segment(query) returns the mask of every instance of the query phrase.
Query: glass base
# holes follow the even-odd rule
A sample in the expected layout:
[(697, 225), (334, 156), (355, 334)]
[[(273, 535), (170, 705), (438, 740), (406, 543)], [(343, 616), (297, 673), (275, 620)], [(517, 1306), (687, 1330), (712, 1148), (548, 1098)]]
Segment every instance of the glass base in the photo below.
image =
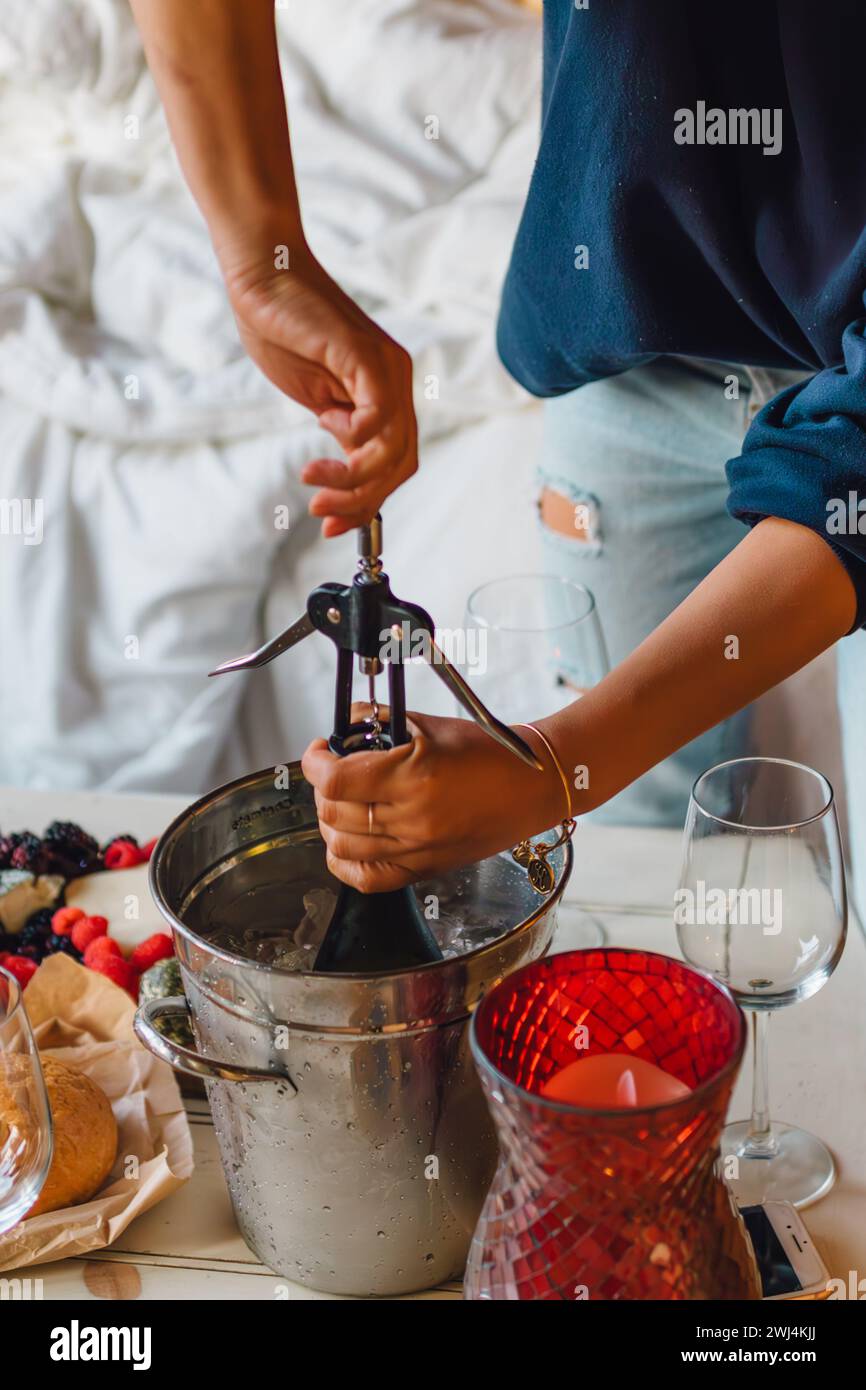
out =
[(579, 949), (592, 949), (606, 944), (607, 936), (603, 925), (595, 915), (588, 912), (575, 903), (560, 903), (557, 913), (557, 925), (553, 948), (558, 952)]
[(825, 1195), (832, 1188), (836, 1175), (835, 1163), (829, 1150), (821, 1140), (804, 1130), (782, 1123), (772, 1123), (772, 1133), (776, 1143), (775, 1152), (765, 1157), (749, 1157), (746, 1145), (751, 1122), (741, 1121), (727, 1125), (723, 1131), (720, 1143), (720, 1173), (740, 1206), (758, 1204), (767, 1200), (787, 1201), (799, 1208), (805, 1207)]

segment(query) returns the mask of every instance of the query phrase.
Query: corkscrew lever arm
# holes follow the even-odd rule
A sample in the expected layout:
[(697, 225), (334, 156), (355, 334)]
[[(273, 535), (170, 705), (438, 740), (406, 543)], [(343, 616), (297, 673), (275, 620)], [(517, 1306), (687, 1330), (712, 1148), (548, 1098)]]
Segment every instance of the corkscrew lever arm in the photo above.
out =
[[(525, 740), (494, 716), (477, 696), (430, 636), (422, 645), (423, 655), (434, 671), (473, 720), (500, 744), (536, 770), (543, 770), (544, 766)], [(309, 615), (305, 614), (293, 624), (252, 653), (225, 661), (208, 674), (212, 676), (263, 666), (317, 630)]]
[(234, 671), (248, 669), (265, 665), (302, 640), (316, 631), (309, 614), (305, 614), (284, 631), (268, 641), (252, 653), (223, 662), (208, 674), (213, 676)]
[(493, 715), (475, 694), (459, 672), (448, 660), (441, 648), (432, 639), (424, 644), (423, 653), (431, 667), (474, 721), (480, 725), (491, 737), (535, 770), (544, 771), (544, 765), (523, 738)]

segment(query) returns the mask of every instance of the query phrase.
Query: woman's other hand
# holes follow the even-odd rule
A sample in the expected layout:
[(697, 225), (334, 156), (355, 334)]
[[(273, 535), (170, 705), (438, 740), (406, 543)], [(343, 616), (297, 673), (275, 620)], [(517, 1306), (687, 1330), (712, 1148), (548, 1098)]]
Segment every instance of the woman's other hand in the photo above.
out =
[(314, 412), (344, 451), (347, 459), (321, 458), (307, 465), (302, 478), (317, 487), (309, 509), (323, 520), (323, 534), (333, 537), (369, 521), (392, 491), (417, 469), (417, 434), (412, 392), (412, 368), (409, 356), (336, 285), (310, 252), (303, 229), (293, 167), (272, 0), (248, 0), (234, 4), (214, 0), (131, 0), (150, 66), (161, 95), (184, 175), (205, 217), (244, 344), (255, 363), (278, 388)]
[(289, 266), (277, 269), (282, 242), (278, 227), (258, 232), (239, 246), (216, 246), (243, 344), (260, 369), (281, 390), (315, 413), (321, 425), (335, 437), (347, 459), (320, 458), (306, 465), (301, 479), (318, 488), (310, 503), (310, 514), (323, 518), (322, 534), (330, 538), (367, 523), (390, 493), (417, 470), (417, 432), (412, 393), (412, 364), (409, 355), (366, 315), (327, 274), (308, 249), (287, 251)]

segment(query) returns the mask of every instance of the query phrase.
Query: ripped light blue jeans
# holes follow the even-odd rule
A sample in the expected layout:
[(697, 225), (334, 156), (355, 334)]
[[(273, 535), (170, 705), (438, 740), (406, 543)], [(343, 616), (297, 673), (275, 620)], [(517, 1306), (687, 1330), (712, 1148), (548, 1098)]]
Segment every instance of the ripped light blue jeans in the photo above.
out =
[[(581, 530), (570, 535), (541, 521), (544, 568), (587, 586), (595, 596), (613, 666), (628, 655), (744, 537), (745, 527), (727, 515), (725, 461), (737, 454), (752, 416), (776, 393), (799, 378), (797, 374), (668, 358), (545, 402), (544, 443), (540, 485), (575, 505)], [(747, 710), (708, 731), (633, 784), (596, 813), (593, 818), (611, 823), (682, 827), (694, 778), (711, 765), (749, 751), (773, 754), (778, 750), (752, 747)], [(866, 633), (859, 631), (838, 643), (838, 693), (853, 860), (854, 898), (866, 910)]]

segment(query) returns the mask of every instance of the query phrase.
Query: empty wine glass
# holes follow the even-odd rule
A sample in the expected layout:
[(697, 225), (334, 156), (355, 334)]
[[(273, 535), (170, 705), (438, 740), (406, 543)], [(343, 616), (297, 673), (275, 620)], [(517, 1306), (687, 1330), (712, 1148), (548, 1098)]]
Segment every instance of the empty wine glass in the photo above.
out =
[(609, 670), (608, 656), (594, 597), (588, 588), (556, 575), (528, 573), (508, 576), (482, 584), (468, 597), (466, 613), (466, 659), (463, 670), (480, 697), (497, 716), (509, 724), (532, 721), (550, 715), (576, 699), (603, 678)]
[(34, 1203), (43, 1187), (51, 1163), (53, 1144), (51, 1114), (39, 1056), (24, 1006), (21, 987), (12, 975), (0, 968), (0, 1145), (0, 1233), (15, 1225)]
[[(572, 703), (607, 674), (610, 663), (593, 593), (583, 586), (553, 574), (525, 573), (492, 580), (475, 589), (468, 599), (465, 620), (466, 659), (461, 664), (466, 678), (489, 709), (507, 724), (527, 723), (547, 716)], [(591, 947), (602, 943), (605, 934), (596, 919), (581, 911), (582, 919), (569, 933), (570, 946)], [(570, 907), (567, 903), (560, 907), (560, 918), (567, 917)]]
[(847, 903), (843, 856), (832, 787), (823, 775), (804, 765), (778, 758), (747, 757), (726, 762), (703, 773), (694, 784), (685, 829), (683, 864), (674, 915), (683, 956), (725, 983), (751, 1016), (754, 1045), (753, 1107), (751, 1120), (727, 1125), (720, 1143), (724, 1174), (741, 1205), (777, 1198), (801, 1207), (828, 1192), (836, 1176), (832, 1156), (821, 1140), (799, 1128), (770, 1120), (768, 1092), (768, 1026), (771, 1011), (810, 997), (828, 980), (842, 953), (847, 929)]

